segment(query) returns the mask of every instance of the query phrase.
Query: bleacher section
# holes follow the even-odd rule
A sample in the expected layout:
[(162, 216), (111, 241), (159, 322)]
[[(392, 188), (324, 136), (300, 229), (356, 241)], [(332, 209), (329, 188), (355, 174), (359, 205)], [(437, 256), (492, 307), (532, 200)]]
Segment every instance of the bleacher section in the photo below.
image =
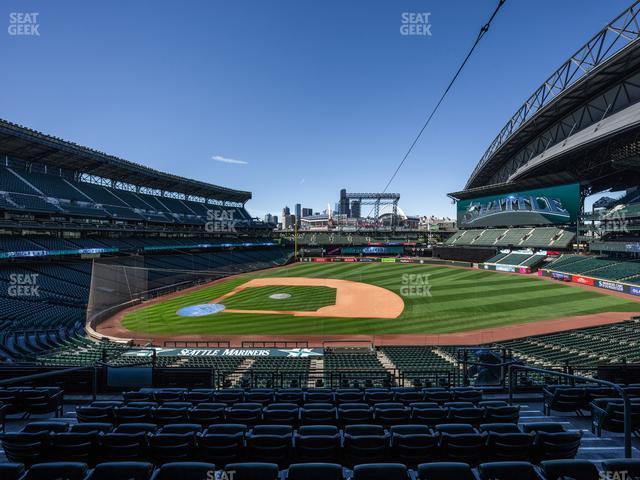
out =
[(627, 283), (640, 284), (640, 261), (624, 260), (615, 258), (588, 256), (583, 255), (563, 255), (550, 264), (545, 266), (545, 269), (570, 274), (577, 274), (600, 279), (611, 280)]
[(559, 333), (532, 337), (504, 342), (500, 342), (500, 346), (511, 349), (515, 355), (530, 364), (541, 366), (563, 366), (567, 364), (582, 367), (594, 367), (600, 363), (618, 363), (624, 361), (631, 363), (640, 362), (640, 320), (632, 320), (627, 322)]
[(484, 264), (503, 265), (525, 267), (529, 267), (533, 268), (538, 266), (545, 260), (546, 256), (545, 254), (526, 252), (502, 252), (487, 260)]

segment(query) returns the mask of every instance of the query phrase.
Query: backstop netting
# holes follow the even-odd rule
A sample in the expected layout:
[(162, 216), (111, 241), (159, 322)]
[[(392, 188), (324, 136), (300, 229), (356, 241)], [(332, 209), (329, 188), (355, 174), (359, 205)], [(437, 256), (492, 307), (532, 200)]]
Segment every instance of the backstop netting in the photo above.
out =
[(118, 257), (120, 258), (93, 260), (89, 297), (87, 309), (87, 322), (92, 329), (103, 320), (114, 315), (121, 310), (153, 298), (216, 280), (237, 272), (230, 271), (226, 268), (221, 268), (214, 270), (200, 269), (196, 270), (164, 268), (155, 268), (147, 266), (143, 257)]

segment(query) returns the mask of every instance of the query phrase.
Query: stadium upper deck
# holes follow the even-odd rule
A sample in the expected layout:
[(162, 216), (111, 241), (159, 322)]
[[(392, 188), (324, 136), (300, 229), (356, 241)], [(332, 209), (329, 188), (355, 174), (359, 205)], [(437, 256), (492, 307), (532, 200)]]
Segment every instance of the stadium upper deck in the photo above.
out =
[(637, 23), (640, 6), (635, 2), (593, 37), (544, 81), (540, 87), (528, 98), (500, 131), (483, 156), (469, 178), (463, 191), (450, 194), (458, 200), (477, 196), (566, 183), (579, 182), (591, 193), (609, 189), (624, 189), (640, 183), (640, 172), (637, 154), (640, 130), (640, 31)]
[(251, 193), (219, 186), (162, 172), (8, 122), (0, 119), (0, 211), (7, 212), (1, 226), (8, 229), (29, 227), (35, 230), (51, 230), (63, 228), (71, 230), (124, 231), (194, 231), (202, 234), (207, 224), (223, 217), (233, 223), (234, 229), (264, 229), (266, 225), (252, 219), (243, 206), (251, 197)]

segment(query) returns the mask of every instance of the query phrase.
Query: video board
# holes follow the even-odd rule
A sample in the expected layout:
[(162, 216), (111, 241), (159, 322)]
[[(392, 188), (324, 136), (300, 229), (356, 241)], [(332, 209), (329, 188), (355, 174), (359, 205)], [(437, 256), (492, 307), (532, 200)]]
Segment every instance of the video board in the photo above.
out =
[(473, 199), (457, 201), (457, 220), (459, 228), (469, 228), (500, 227), (526, 225), (547, 225), (552, 224), (563, 225), (575, 222), (580, 212), (580, 187), (578, 183), (482, 197)]

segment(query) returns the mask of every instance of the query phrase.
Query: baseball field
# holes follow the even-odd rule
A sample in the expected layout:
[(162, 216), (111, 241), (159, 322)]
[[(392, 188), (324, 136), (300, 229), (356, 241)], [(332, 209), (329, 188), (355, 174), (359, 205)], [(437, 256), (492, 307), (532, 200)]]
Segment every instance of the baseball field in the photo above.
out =
[[(372, 263), (301, 263), (295, 265), (237, 276), (151, 303), (124, 313), (121, 318), (121, 327), (127, 331), (161, 336), (214, 335), (359, 335), (450, 333), (490, 328), (494, 329), (511, 325), (616, 312), (640, 312), (640, 303), (633, 300), (526, 275), (516, 275), (435, 265), (419, 265)], [(212, 303), (225, 306), (219, 313), (191, 317), (178, 315), (177, 311), (185, 307)]]

